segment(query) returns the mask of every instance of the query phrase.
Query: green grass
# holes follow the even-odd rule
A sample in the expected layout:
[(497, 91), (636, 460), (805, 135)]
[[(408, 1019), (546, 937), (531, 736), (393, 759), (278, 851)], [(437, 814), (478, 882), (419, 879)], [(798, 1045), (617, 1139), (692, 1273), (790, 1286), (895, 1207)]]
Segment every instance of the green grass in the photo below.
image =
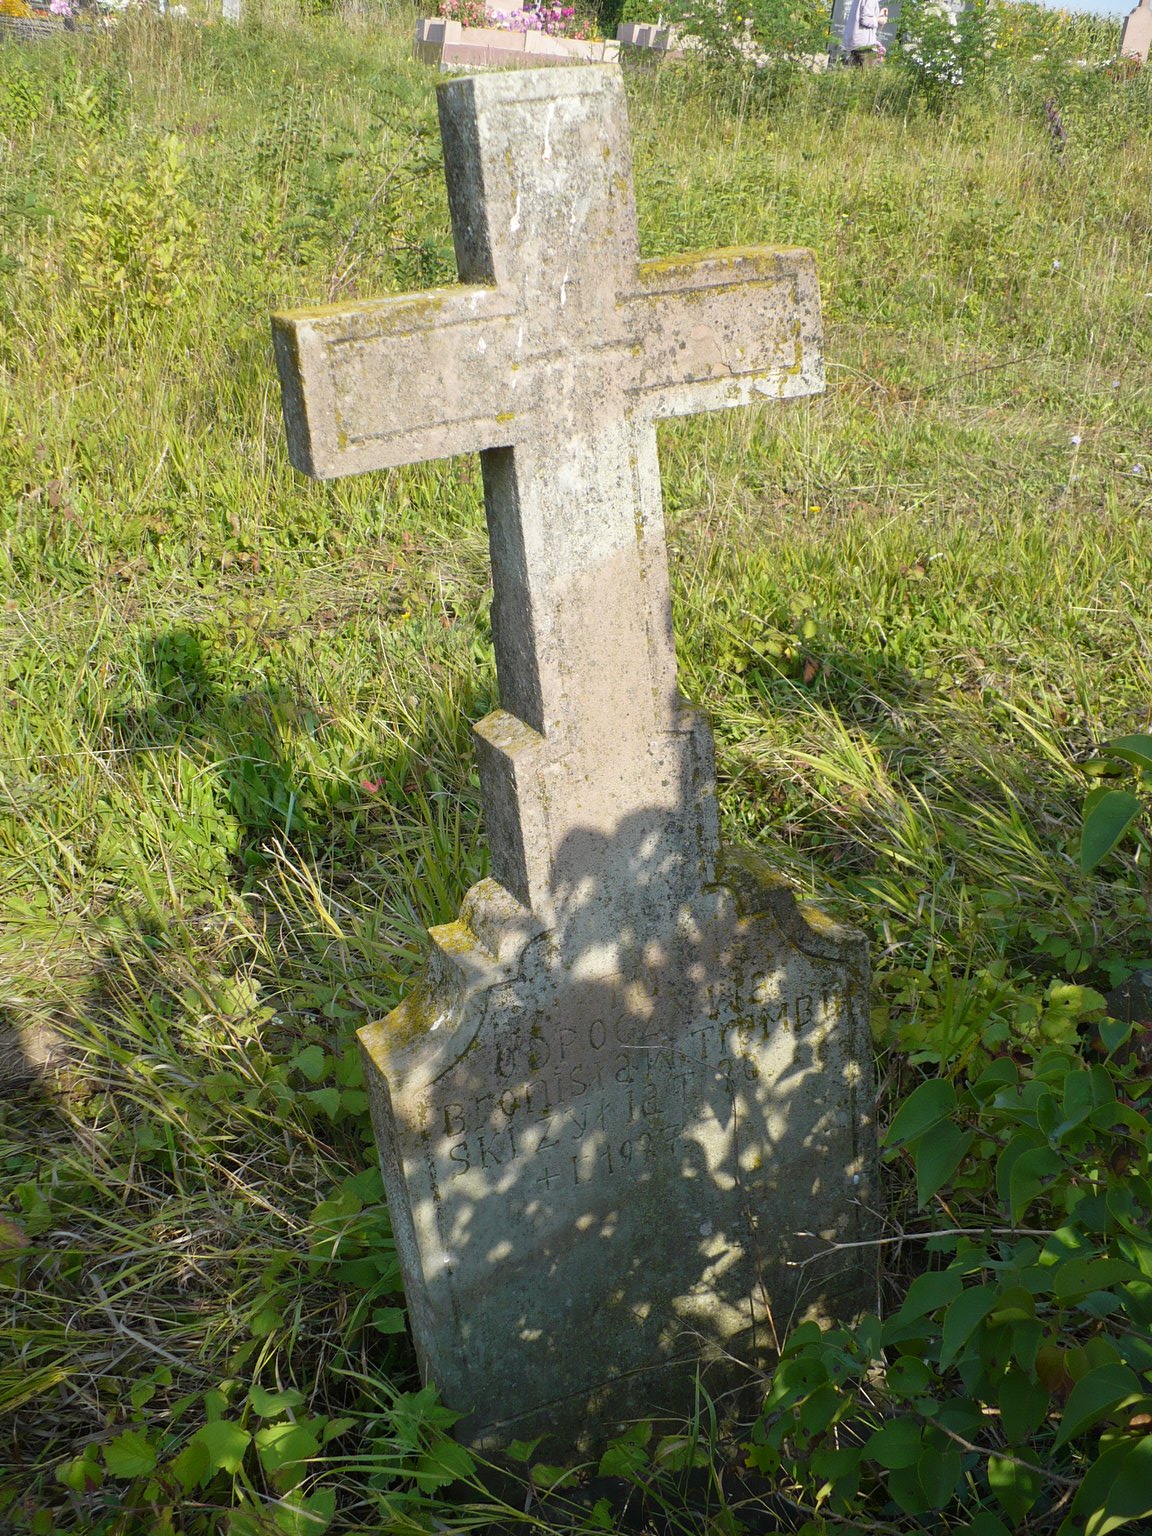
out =
[[(11, 1065), (0, 1115), (4, 1462), (0, 1522), (39, 1532), (394, 1530), (459, 1469), (415, 1378), (352, 1030), (393, 1005), (420, 966), (425, 926), (448, 918), (485, 865), (468, 727), (496, 701), (479, 465), (458, 460), (322, 486), (301, 481), (286, 460), (266, 315), (279, 306), (427, 286), (454, 278), (431, 78), (409, 58), (407, 13), (342, 21), (269, 16), (234, 29), (133, 19), (106, 35), (0, 50), (0, 1020)], [(823, 399), (661, 427), (681, 684), (715, 719), (725, 829), (872, 936), (885, 1117), (922, 1076), (959, 1059), (940, 1039), (971, 1021), (1021, 1051), (1054, 983), (1106, 985), (1151, 952), (1139, 868), (1118, 855), (1090, 880), (1078, 872), (1082, 763), (1104, 738), (1150, 727), (1152, 516), (1152, 99), (1148, 82), (1024, 58), (988, 90), (930, 112), (896, 69), (753, 86), (687, 70), (628, 74), (644, 253), (770, 240), (813, 245), (820, 260), (830, 385)], [(890, 1178), (891, 1220), (988, 1219), (996, 1201), (962, 1178), (919, 1215), (906, 1159)], [(1044, 99), (1059, 102), (1069, 140), (1058, 154), (1044, 123)], [(922, 1260), (890, 1255), (888, 1303)], [(23, 1077), (18, 1060), (48, 1054), (55, 1066)], [(891, 1528), (923, 1528), (879, 1500)], [(1050, 1507), (1028, 1529), (1056, 1529)]]

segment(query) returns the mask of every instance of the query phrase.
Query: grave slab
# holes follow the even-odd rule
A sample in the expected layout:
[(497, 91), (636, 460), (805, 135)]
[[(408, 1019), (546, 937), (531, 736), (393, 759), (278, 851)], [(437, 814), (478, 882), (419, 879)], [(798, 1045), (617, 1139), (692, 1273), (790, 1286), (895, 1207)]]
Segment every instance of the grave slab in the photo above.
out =
[(639, 257), (625, 101), (619, 70), (595, 66), (458, 79), (439, 88), (439, 111), (460, 284), (442, 290), (274, 317), (289, 452), (296, 467), (321, 478), (479, 450), (492, 557), (494, 637), (501, 707), (475, 727), (492, 875), (469, 892), (458, 922), (433, 930), (427, 976), (391, 1015), (361, 1031), (374, 1120), (417, 1353), (470, 1442), (486, 1448), (543, 1435), (552, 1455), (586, 1450), (629, 1419), (690, 1412), (698, 1373), (711, 1393), (731, 1390), (800, 1317), (847, 1316), (870, 1303), (868, 1247), (833, 1246), (865, 1240), (875, 1155), (864, 939), (802, 904), (754, 858), (720, 851), (711, 729), (677, 689), (655, 425), (659, 418), (807, 395), (823, 387), (818, 284), (811, 252), (764, 246), (645, 261)]
[(570, 65), (576, 62), (605, 62), (617, 58), (619, 45), (613, 41), (568, 39), (535, 30), (465, 27), (459, 22), (440, 17), (417, 20), (414, 50), (416, 57), (445, 71), (480, 68), (538, 67), (551, 64)]

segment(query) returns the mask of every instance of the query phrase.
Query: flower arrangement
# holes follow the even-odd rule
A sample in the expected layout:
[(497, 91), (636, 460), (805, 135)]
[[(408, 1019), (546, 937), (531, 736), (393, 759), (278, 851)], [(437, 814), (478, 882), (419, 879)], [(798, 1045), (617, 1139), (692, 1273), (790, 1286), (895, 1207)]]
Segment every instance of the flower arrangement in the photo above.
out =
[(489, 25), (489, 12), (484, 0), (440, 0), (436, 14), (446, 19), (456, 21), (467, 27), (485, 27)]
[(971, 0), (970, 4), (953, 14), (938, 0), (905, 0), (899, 20), (900, 64), (910, 72), (920, 92), (931, 103), (939, 107), (948, 96), (963, 87), (980, 83), (990, 74), (998, 61), (997, 51), (1001, 12), (987, 0)]
[(446, 19), (458, 21), (465, 27), (478, 27), (521, 32), (538, 31), (553, 36), (586, 41), (596, 35), (592, 23), (578, 16), (575, 6), (558, 3), (540, 3), (506, 9), (491, 7), (482, 0), (439, 0), (438, 14)]

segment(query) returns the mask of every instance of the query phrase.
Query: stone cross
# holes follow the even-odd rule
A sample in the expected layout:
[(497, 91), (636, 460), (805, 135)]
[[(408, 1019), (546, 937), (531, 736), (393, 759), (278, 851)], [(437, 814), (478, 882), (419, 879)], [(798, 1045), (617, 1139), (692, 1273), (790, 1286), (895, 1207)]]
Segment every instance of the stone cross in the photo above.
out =
[(1139, 0), (1139, 4), (1130, 12), (1125, 21), (1121, 37), (1120, 56), (1134, 58), (1147, 65), (1152, 45), (1152, 0)]
[(809, 251), (745, 247), (665, 260), (640, 260), (623, 84), (616, 68), (587, 66), (453, 80), (439, 87), (439, 111), (460, 284), (445, 290), (275, 316), (274, 333), (292, 463), (325, 477), (480, 451), (493, 571), (493, 627), (501, 708), (475, 727), (492, 876), (468, 893), (459, 922), (434, 930), (426, 978), (388, 1018), (361, 1031), (381, 1159), (417, 1353), (471, 1442), (485, 1446), (545, 1434), (557, 1451), (588, 1447), (627, 1419), (690, 1408), (696, 1371), (726, 1387), (737, 1361), (764, 1358), (793, 1318), (860, 1305), (863, 1250), (830, 1245), (861, 1234), (873, 1148), (867, 1041), (867, 960), (862, 938), (798, 907), (782, 884), (745, 857), (720, 860), (710, 728), (677, 692), (655, 429), (659, 418), (812, 393), (822, 387), (818, 287)]

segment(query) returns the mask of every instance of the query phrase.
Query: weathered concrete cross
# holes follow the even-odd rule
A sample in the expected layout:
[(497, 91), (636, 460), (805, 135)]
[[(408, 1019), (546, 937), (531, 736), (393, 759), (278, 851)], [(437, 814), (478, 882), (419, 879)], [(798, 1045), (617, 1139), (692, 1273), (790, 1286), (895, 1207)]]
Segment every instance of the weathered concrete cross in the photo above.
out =
[(461, 286), (425, 294), (276, 317), (275, 334), (293, 463), (325, 477), (479, 449), (492, 557), (494, 630), (501, 708), (476, 727), (493, 876), (468, 892), (459, 921), (433, 929), (427, 975), (388, 1017), (359, 1031), (413, 1337), (425, 1373), (462, 1417), (457, 1433), (483, 1446), (546, 1435), (557, 1453), (592, 1444), (626, 1419), (691, 1408), (694, 1373), (707, 1364), (709, 1390), (733, 1385), (734, 1361), (758, 1359), (794, 1312), (842, 1313), (860, 1302), (865, 1252), (860, 1203), (873, 1161), (864, 940), (799, 907), (772, 874), (737, 856), (720, 871), (710, 730), (677, 694), (654, 420), (813, 391), (821, 386), (817, 284), (809, 252), (755, 248), (660, 261), (639, 261), (623, 85), (615, 68), (580, 67), (461, 80), (440, 87), (441, 126)]
[[(549, 920), (566, 879), (559, 851), (572, 828), (621, 823), (634, 809), (675, 804), (686, 786), (655, 745), (664, 733), (684, 730), (677, 698), (654, 420), (814, 392), (822, 387), (818, 286), (811, 252), (776, 248), (733, 249), (668, 260), (639, 260), (625, 97), (617, 68), (585, 66), (451, 81), (438, 94), (460, 287), (276, 317), (274, 330), (292, 463), (309, 474), (328, 477), (480, 450), (492, 553), (494, 635), (502, 713), (479, 726), (483, 796), (496, 877), (537, 915)], [(552, 792), (541, 796), (539, 774), (551, 764)]]

